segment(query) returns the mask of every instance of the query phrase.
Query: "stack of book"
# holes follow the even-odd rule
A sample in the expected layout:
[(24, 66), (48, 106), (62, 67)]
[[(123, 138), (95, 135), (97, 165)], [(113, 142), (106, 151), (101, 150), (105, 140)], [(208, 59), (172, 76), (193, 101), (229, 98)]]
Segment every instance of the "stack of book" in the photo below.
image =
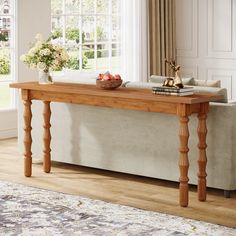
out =
[(162, 86), (160, 87), (152, 87), (152, 91), (154, 94), (165, 95), (170, 95), (181, 96), (185, 96), (192, 95), (194, 90), (193, 91), (193, 87), (188, 87), (180, 88), (170, 87)]

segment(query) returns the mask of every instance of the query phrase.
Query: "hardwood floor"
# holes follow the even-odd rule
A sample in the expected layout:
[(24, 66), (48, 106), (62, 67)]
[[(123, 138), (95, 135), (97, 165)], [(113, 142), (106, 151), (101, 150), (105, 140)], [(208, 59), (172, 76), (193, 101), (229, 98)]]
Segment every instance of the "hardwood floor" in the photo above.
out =
[(0, 180), (10, 181), (36, 187), (72, 194), (103, 200), (109, 202), (140, 208), (147, 210), (162, 212), (185, 217), (219, 224), (236, 228), (236, 192), (234, 191), (231, 198), (227, 199), (223, 197), (223, 191), (214, 189), (208, 189), (207, 202), (199, 202), (197, 199), (196, 186), (190, 186), (189, 204), (189, 208), (180, 208), (178, 201), (178, 183), (136, 176), (89, 168), (54, 162), (52, 166), (52, 171), (49, 175), (43, 172), (43, 166), (40, 160), (33, 161), (33, 168), (32, 177), (28, 178), (23, 176), (23, 160), (22, 156), (18, 151), (16, 138), (15, 139), (0, 140)]

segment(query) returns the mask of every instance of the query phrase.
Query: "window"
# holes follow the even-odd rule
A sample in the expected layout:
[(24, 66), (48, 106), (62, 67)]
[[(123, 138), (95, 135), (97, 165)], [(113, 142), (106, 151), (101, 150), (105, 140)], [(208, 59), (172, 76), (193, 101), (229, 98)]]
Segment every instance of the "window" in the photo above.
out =
[(51, 21), (52, 39), (55, 43), (64, 45), (68, 50), (70, 57), (67, 67), (70, 69), (82, 71), (104, 71), (108, 70), (114, 73), (119, 72), (121, 67), (121, 14), (120, 16), (121, 5), (120, 0), (51, 0), (51, 8), (52, 10)]
[(9, 85), (14, 79), (14, 69), (15, 47), (14, 39), (15, 27), (15, 1), (11, 0), (0, 0), (0, 109), (6, 109), (13, 108), (15, 105), (14, 92), (9, 89)]

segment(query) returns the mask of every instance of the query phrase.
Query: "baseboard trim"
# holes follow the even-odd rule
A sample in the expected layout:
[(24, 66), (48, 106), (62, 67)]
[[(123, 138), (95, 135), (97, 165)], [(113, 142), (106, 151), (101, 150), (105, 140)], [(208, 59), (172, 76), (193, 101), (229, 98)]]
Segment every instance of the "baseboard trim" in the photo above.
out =
[(1, 130), (0, 131), (0, 139), (4, 139), (17, 137), (17, 128), (13, 128), (15, 129)]

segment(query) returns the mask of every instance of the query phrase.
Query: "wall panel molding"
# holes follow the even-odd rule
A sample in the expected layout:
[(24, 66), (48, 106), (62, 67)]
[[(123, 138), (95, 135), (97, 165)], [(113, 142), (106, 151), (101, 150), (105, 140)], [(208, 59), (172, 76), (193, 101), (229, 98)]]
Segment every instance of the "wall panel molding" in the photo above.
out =
[(208, 0), (207, 8), (208, 8), (207, 12), (208, 16), (207, 15), (208, 21), (207, 25), (208, 29), (208, 51), (207, 53), (208, 57), (219, 58), (230, 58), (236, 55), (235, 44), (234, 42), (236, 38), (236, 32), (234, 29), (236, 25), (235, 20), (235, 10), (234, 12), (235, 5), (235, 1), (231, 0)]
[(190, 57), (197, 57), (198, 55), (198, 4), (198, 0), (176, 0), (176, 13), (177, 29), (176, 33), (177, 39), (177, 57), (179, 56)]
[(182, 76), (187, 77), (192, 76), (197, 79), (206, 80), (221, 80), (221, 86), (227, 88), (228, 95), (228, 99), (236, 101), (236, 0), (176, 0), (177, 30), (177, 61), (181, 66), (182, 72)]
[(189, 66), (185, 65), (182, 69), (181, 72), (182, 77), (189, 77), (198, 78), (198, 66)]
[(221, 82), (221, 87), (225, 88), (227, 89), (228, 99), (231, 100), (233, 99), (234, 101), (236, 98), (236, 93), (235, 95), (236, 87), (236, 70), (234, 69), (226, 69), (212, 68), (208, 68), (207, 71), (207, 78), (209, 79), (216, 80), (220, 80)]

